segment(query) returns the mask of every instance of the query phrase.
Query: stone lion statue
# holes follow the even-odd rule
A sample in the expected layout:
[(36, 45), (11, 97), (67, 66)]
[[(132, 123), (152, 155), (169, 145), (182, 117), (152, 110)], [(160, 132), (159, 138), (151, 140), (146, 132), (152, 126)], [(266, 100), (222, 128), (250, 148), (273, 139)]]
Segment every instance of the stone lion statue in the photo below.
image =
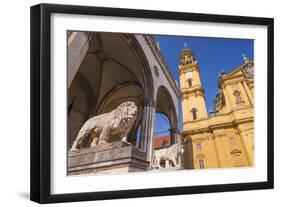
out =
[(166, 168), (168, 163), (168, 168), (169, 168), (171, 162), (174, 167), (181, 165), (179, 164), (181, 163), (177, 164), (177, 160), (181, 154), (182, 156), (184, 152), (184, 145), (180, 143), (175, 143), (177, 144), (174, 144), (168, 148), (161, 149), (157, 150), (155, 150), (152, 159), (152, 168), (158, 167), (160, 169), (162, 168), (160, 164), (161, 160), (161, 159), (166, 161), (165, 169)]
[(87, 120), (80, 130), (72, 146), (71, 151), (78, 149), (79, 144), (82, 143), (85, 138), (89, 136), (93, 139), (90, 146), (95, 146), (95, 145), (104, 143), (108, 143), (110, 139), (117, 140), (127, 141), (127, 136), (136, 119), (138, 109), (134, 102), (128, 101), (121, 104), (115, 109), (110, 112), (95, 116)]

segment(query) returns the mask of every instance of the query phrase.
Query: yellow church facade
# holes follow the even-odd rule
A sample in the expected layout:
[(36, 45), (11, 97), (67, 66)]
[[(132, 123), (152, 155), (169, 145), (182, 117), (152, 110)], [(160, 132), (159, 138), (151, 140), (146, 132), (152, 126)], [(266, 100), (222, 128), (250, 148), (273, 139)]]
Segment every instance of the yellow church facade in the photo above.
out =
[(201, 83), (200, 72), (200, 68), (195, 58), (193, 51), (185, 47), (180, 54), (180, 62), (178, 72), (180, 79), (180, 94), (182, 107), (183, 129), (181, 133), (181, 137), (187, 138), (185, 149), (184, 160), (183, 158), (185, 168), (193, 169), (206, 168), (250, 167), (254, 165), (254, 62), (244, 57), (244, 62), (237, 68), (228, 73), (220, 73), (218, 80), (219, 91), (216, 95), (214, 103), (214, 110), (207, 112), (205, 100), (204, 89)]

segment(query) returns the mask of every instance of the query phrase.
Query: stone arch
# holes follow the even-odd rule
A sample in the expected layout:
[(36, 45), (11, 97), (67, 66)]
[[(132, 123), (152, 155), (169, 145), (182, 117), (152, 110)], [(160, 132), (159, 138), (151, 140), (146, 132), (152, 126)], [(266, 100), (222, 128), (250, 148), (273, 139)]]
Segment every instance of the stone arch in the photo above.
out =
[[(67, 133), (68, 144), (68, 148), (70, 148), (72, 143), (77, 135), (77, 134), (79, 130), (87, 119), (89, 118), (89, 115), (93, 109), (92, 107), (93, 99), (92, 100), (93, 95), (89, 85), (85, 78), (80, 74), (78, 72), (73, 80), (68, 92), (68, 107), (67, 112), (68, 116)], [(74, 121), (70, 121), (74, 119), (76, 120)]]
[(178, 142), (178, 134), (179, 130), (178, 125), (178, 119), (175, 105), (174, 104), (172, 97), (169, 92), (167, 88), (165, 86), (161, 85), (162, 86), (158, 87), (156, 98), (156, 112), (160, 112), (166, 115), (169, 120), (170, 124), (170, 131), (171, 143), (173, 144)]
[(136, 134), (139, 126), (141, 125), (141, 123), (143, 112), (144, 98), (143, 93), (143, 89), (138, 83), (134, 82), (125, 82), (117, 85), (105, 95), (99, 105), (98, 105), (95, 113), (96, 115), (105, 113), (109, 112), (112, 108), (116, 108), (122, 103), (128, 101), (132, 101), (136, 104), (138, 108), (138, 112), (136, 120), (129, 134), (129, 141), (137, 146), (139, 146), (139, 141), (141, 140), (137, 140)]
[[(154, 94), (154, 85), (150, 67), (145, 54), (134, 34), (123, 34), (100, 32), (86, 32), (85, 35), (88, 35), (89, 47), (74, 76), (73, 80), (80, 74), (83, 78), (83, 84), (88, 85), (89, 91), (92, 92), (84, 96), (89, 96), (87, 100), (88, 104), (91, 105), (91, 109), (86, 111), (85, 118), (109, 111), (116, 107), (117, 101), (111, 98), (122, 91), (126, 90), (130, 87), (134, 87), (136, 91), (136, 94), (140, 96), (139, 106), (141, 109), (141, 115), (138, 117), (135, 128), (141, 125), (141, 136), (140, 146), (144, 151), (149, 152), (152, 137), (151, 128), (153, 120), (154, 110), (154, 104), (153, 100)], [(75, 83), (71, 81), (68, 90), (69, 95), (72, 91)], [(75, 117), (69, 119), (69, 122), (76, 122)], [(123, 101), (131, 99), (130, 97), (124, 98)], [(71, 105), (71, 100), (68, 100), (68, 104)], [(76, 129), (76, 135), (80, 129)], [(74, 134), (71, 140), (76, 136)], [(139, 91), (141, 94), (137, 94)]]

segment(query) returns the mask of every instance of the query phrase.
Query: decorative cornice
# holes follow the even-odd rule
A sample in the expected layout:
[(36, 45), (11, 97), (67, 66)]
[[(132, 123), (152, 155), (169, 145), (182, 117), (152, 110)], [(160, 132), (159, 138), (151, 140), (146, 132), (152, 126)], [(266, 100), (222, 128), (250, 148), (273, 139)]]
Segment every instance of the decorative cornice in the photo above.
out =
[(195, 70), (196, 71), (200, 72), (199, 67), (197, 64), (193, 63), (187, 65), (183, 65), (185, 66), (180, 65), (178, 70), (178, 74), (181, 75), (184, 73)]
[(147, 43), (150, 49), (158, 63), (162, 69), (162, 70), (170, 83), (173, 89), (177, 96), (179, 96), (179, 94), (178, 87), (177, 87), (175, 79), (173, 79), (173, 77), (163, 57), (157, 46), (157, 45), (152, 35), (143, 34), (145, 35), (142, 35)]
[(200, 95), (204, 97), (205, 99), (204, 90), (201, 86), (198, 85), (198, 86), (190, 88), (182, 89), (181, 88), (180, 95), (181, 99), (188, 98), (188, 96), (195, 95)]
[[(234, 115), (235, 111), (232, 111), (228, 113), (219, 114), (215, 116), (207, 118), (208, 119), (201, 119), (193, 121), (184, 122), (183, 125), (202, 122), (206, 122), (206, 124), (202, 124), (202, 127), (190, 128), (181, 133), (185, 134), (195, 134), (205, 132), (211, 132), (216, 129), (228, 127), (236, 127), (240, 124), (251, 122), (254, 122), (254, 117), (252, 116), (245, 118), (234, 118), (233, 113)], [(213, 119), (219, 116), (229, 116), (230, 118), (230, 120), (226, 120), (221, 122), (215, 123), (210, 123), (210, 120)]]
[(221, 86), (225, 83), (224, 82), (228, 81), (234, 78), (234, 77), (230, 77), (232, 76), (230, 75), (236, 71), (240, 70), (241, 72), (241, 74), (235, 76), (235, 79), (236, 78), (240, 78), (239, 81), (246, 79), (252, 78), (246, 75), (247, 74), (247, 70), (250, 66), (254, 66), (254, 61), (248, 61), (246, 62), (245, 62), (238, 67), (231, 71), (231, 72), (224, 74), (221, 76), (220, 76), (218, 81)]

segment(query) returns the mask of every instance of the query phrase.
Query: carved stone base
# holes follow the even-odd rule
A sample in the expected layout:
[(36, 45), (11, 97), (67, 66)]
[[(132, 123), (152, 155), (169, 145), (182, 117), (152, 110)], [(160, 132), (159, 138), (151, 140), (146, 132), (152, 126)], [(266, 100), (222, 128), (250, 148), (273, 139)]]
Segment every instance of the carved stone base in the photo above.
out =
[(146, 153), (126, 142), (118, 141), (113, 143), (101, 144), (94, 147), (77, 150), (68, 153), (68, 175), (93, 174), (116, 174), (120, 173), (129, 172), (145, 171), (149, 168), (149, 163), (146, 159)]

